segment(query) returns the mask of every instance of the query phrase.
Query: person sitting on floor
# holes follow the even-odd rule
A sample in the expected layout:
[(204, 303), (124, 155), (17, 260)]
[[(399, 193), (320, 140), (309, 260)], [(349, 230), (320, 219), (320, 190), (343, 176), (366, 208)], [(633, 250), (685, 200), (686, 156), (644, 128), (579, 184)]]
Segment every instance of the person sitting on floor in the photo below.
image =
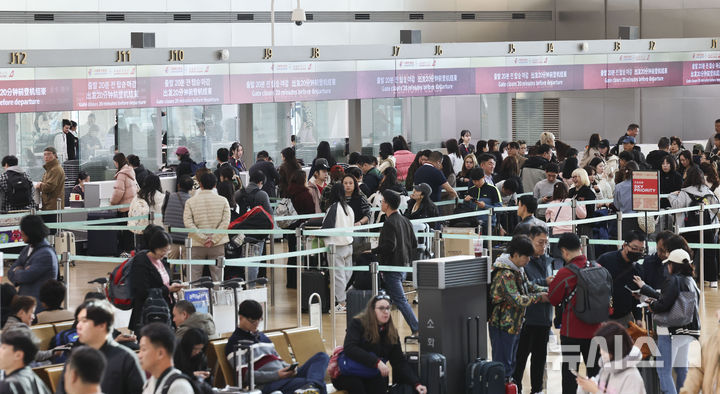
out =
[(238, 344), (242, 341), (250, 341), (255, 344), (253, 348), (254, 362), (254, 382), (261, 387), (263, 394), (279, 391), (285, 394), (293, 394), (297, 392), (308, 394), (326, 394), (326, 387), (324, 381), (325, 374), (329, 360), (329, 356), (323, 352), (319, 352), (306, 361), (302, 366), (296, 369), (291, 369), (289, 364), (282, 360), (271, 341), (265, 334), (258, 330), (258, 325), (263, 315), (262, 307), (256, 300), (245, 300), (238, 307), (239, 324), (226, 345), (225, 354), (231, 365), (236, 365), (237, 358), (243, 367), (243, 381), (247, 381), (248, 352), (238, 348)]

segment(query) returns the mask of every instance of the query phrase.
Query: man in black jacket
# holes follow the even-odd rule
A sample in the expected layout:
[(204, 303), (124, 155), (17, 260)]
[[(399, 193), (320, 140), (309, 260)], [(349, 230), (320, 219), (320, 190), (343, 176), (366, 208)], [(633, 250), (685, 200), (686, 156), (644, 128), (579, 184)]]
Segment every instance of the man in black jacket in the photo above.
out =
[(668, 137), (661, 137), (658, 142), (658, 149), (650, 152), (646, 157), (646, 162), (653, 170), (660, 171), (662, 163), (665, 157), (669, 155), (670, 141)]
[[(372, 251), (378, 255), (380, 264), (404, 267), (409, 266), (417, 246), (417, 239), (414, 234), (413, 227), (409, 220), (399, 213), (400, 195), (392, 190), (386, 190), (382, 192), (383, 198), (381, 209), (386, 218), (379, 236), (379, 246)], [(405, 277), (405, 272), (382, 272), (383, 281), (386, 285), (386, 289), (393, 302), (400, 309), (414, 336), (418, 332), (419, 326), (418, 321), (403, 291), (402, 282)]]
[(265, 182), (262, 187), (262, 190), (266, 192), (269, 197), (277, 197), (276, 188), (276, 184), (278, 183), (280, 176), (272, 161), (271, 162), (267, 151), (264, 150), (257, 153), (256, 158), (256, 163), (251, 166), (249, 170), (249, 174), (250, 176), (259, 171), (263, 172), (266, 178)]
[[(140, 366), (138, 358), (134, 352), (128, 348), (119, 344), (108, 337), (114, 321), (114, 314), (111, 305), (106, 301), (92, 300), (84, 303), (78, 307), (79, 312), (77, 322), (78, 342), (98, 350), (104, 355), (107, 361), (107, 367), (101, 382), (102, 392), (106, 394), (141, 394), (145, 383), (145, 374)], [(64, 373), (58, 385), (57, 394), (64, 394)]]
[(656, 253), (646, 256), (643, 261), (641, 279), (648, 285), (654, 289), (661, 289), (665, 283), (669, 275), (666, 267), (663, 262), (668, 257), (669, 251), (667, 244), (670, 239), (674, 237), (681, 237), (668, 230), (657, 233), (656, 239)]
[(641, 269), (636, 263), (643, 255), (645, 248), (645, 236), (641, 231), (634, 230), (629, 232), (625, 237), (622, 249), (615, 251), (607, 252), (598, 258), (597, 263), (607, 269), (613, 278), (613, 290), (612, 294), (613, 306), (613, 312), (610, 316), (610, 320), (620, 323), (623, 327), (627, 327), (629, 322), (635, 320), (641, 321), (640, 309), (636, 308), (637, 302), (628, 288), (635, 290), (638, 288), (633, 281), (633, 276), (641, 276)]

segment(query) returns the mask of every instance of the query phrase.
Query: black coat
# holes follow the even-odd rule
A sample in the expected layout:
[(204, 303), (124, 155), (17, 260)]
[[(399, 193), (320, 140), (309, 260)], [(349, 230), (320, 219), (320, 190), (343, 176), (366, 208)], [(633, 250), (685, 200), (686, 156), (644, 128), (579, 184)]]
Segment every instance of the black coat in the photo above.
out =
[[(589, 186), (583, 186), (578, 189), (574, 187), (570, 189), (569, 194), (569, 198), (575, 198), (579, 201), (589, 201), (596, 200), (597, 196)], [(588, 204), (584, 206), (587, 212), (586, 218), (591, 218), (594, 216), (595, 204)]]
[(626, 286), (632, 289), (638, 289), (633, 280), (633, 275), (641, 276), (642, 272), (638, 264), (625, 261), (622, 256), (620, 251), (612, 251), (604, 254), (598, 258), (597, 263), (607, 269), (611, 275), (613, 280), (613, 290), (612, 295), (614, 311), (610, 318), (616, 319), (623, 317), (631, 311), (637, 319), (641, 318), (641, 312), (636, 306), (638, 302), (633, 296), (625, 287)]
[(403, 216), (397, 211), (386, 218), (380, 233), (379, 240), (379, 245), (372, 251), (378, 255), (379, 262), (383, 265), (402, 266), (408, 265), (411, 262), (417, 248), (417, 242), (412, 225), (408, 219)]
[(176, 170), (176, 176), (179, 181), (181, 176), (186, 175), (193, 176), (192, 165), (196, 163), (188, 156), (185, 156), (180, 159), (180, 162)]
[[(140, 365), (138, 358), (132, 350), (112, 340), (108, 340), (99, 350), (104, 355), (107, 362), (107, 366), (101, 382), (101, 388), (103, 393), (108, 394), (141, 394), (145, 381), (145, 374)], [(60, 378), (56, 394), (64, 394), (64, 372)]]
[(403, 354), (400, 342), (392, 344), (389, 341), (386, 330), (381, 331), (379, 343), (372, 343), (366, 340), (364, 334), (364, 329), (360, 320), (355, 317), (348, 326), (344, 342), (343, 352), (347, 357), (364, 365), (370, 368), (376, 367), (380, 359), (388, 360), (392, 366), (393, 370), (393, 376), (398, 377), (401, 383), (408, 384), (414, 386), (420, 383), (416, 373), (411, 368)]
[[(657, 300), (649, 304), (653, 313), (661, 313), (669, 311), (676, 301), (681, 291), (690, 291), (689, 283), (693, 280), (691, 276), (689, 281), (684, 276), (677, 274), (672, 274), (668, 279), (663, 286), (660, 294), (658, 292), (646, 285), (641, 289), (641, 293)], [(667, 327), (672, 335), (690, 335), (698, 338), (700, 334), (700, 326), (698, 310), (695, 309), (691, 323), (682, 327)]]
[(249, 168), (249, 175), (251, 175), (258, 171), (262, 171), (266, 178), (266, 180), (263, 186), (262, 190), (266, 192), (269, 197), (277, 197), (276, 186), (278, 183), (280, 176), (273, 162), (263, 160), (259, 160)]
[[(147, 251), (140, 251), (134, 258), (130, 273), (131, 281), (131, 292), (133, 296), (133, 307), (128, 327), (129, 329), (134, 331), (139, 328), (143, 306), (146, 298), (148, 297), (148, 290), (154, 288), (161, 288), (165, 299), (172, 311), (173, 303), (168, 289), (164, 284), (160, 274), (147, 256)], [(165, 270), (168, 271), (168, 264), (164, 263)]]

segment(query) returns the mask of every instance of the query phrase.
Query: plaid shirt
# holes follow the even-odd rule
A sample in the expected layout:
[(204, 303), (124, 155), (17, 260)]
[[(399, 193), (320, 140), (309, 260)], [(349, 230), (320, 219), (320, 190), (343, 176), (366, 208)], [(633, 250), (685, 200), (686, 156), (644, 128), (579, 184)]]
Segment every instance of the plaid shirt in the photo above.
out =
[[(5, 213), (9, 211), (18, 210), (25, 210), (33, 208), (37, 209), (38, 205), (37, 204), (32, 197), (33, 190), (31, 188), (31, 197), (30, 204), (26, 206), (14, 206), (10, 199), (10, 193), (8, 185), (8, 178), (7, 171), (13, 171), (9, 169), (0, 175), (0, 191), (3, 195), (3, 197), (0, 201), (0, 212)], [(25, 178), (32, 183), (32, 181), (27, 174), (23, 172)]]

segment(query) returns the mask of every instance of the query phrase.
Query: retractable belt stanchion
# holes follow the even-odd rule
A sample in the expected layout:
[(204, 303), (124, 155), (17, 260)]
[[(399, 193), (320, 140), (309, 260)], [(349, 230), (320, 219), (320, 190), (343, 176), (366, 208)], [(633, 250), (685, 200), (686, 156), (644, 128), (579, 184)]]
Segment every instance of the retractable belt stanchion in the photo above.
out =
[[(65, 295), (65, 309), (69, 309), (70, 289), (71, 291), (70, 280), (70, 272), (69, 265), (70, 267), (69, 249), (62, 253), (61, 260), (64, 266), (65, 284), (66, 284)], [(69, 237), (65, 237), (68, 238), (68, 244), (69, 242)], [(68, 247), (70, 245), (65, 245)]]
[[(192, 240), (189, 236), (184, 240), (185, 257), (188, 261), (192, 259), (192, 253), (191, 249), (192, 245)], [(188, 263), (187, 265), (186, 263), (187, 280), (188, 282), (192, 282), (192, 265)]]
[[(302, 293), (301, 273), (302, 267), (302, 257), (298, 256), (296, 259), (296, 303), (297, 311), (296, 309), (297, 325), (298, 327), (302, 327), (302, 299), (301, 301)], [(295, 229), (296, 233), (296, 239), (297, 251), (302, 251), (302, 229), (299, 227)]]
[[(270, 305), (273, 306), (275, 305), (275, 280), (274, 269), (271, 267), (267, 267), (267, 274), (269, 278), (270, 282)], [(269, 247), (270, 255), (275, 255), (275, 238), (274, 234), (270, 234), (269, 241)], [(267, 263), (270, 263), (269, 259)]]
[(701, 292), (704, 291), (704, 277), (705, 279), (704, 270), (705, 272), (704, 265), (705, 258), (704, 253), (704, 231), (702, 228), (704, 225), (704, 216), (705, 204), (701, 203), (699, 210), (699, 225), (701, 229), (699, 233), (699, 238), (700, 248), (699, 250), (700, 254), (699, 258), (700, 280), (700, 288)]
[(441, 234), (442, 234), (440, 230), (434, 230), (433, 233), (433, 241), (434, 257), (437, 258), (442, 257), (441, 244)]
[[(56, 221), (57, 223), (61, 223), (62, 221), (62, 216), (60, 212), (61, 209), (62, 211), (62, 199), (58, 198), (56, 199), (57, 203), (56, 208), (58, 211), (56, 214)], [(60, 228), (58, 226), (57, 232), (59, 232)]]
[(335, 283), (336, 281), (334, 271), (335, 267), (335, 263), (334, 259), (336, 251), (336, 244), (328, 244), (327, 247), (328, 248), (327, 257), (329, 270), (328, 274), (330, 275), (330, 298), (329, 302), (330, 304), (331, 326), (332, 348), (334, 349), (336, 346), (336, 309), (334, 306), (336, 294), (335, 293)]
[(224, 282), (224, 273), (225, 261), (225, 257), (223, 256), (218, 256), (216, 259), (216, 264), (215, 262), (216, 267), (220, 268), (220, 282)]
[(374, 261), (370, 263), (370, 272), (372, 280), (372, 285), (371, 283), (373, 297), (378, 295), (379, 291), (378, 287), (379, 279), (379, 262)]
[[(245, 242), (243, 246), (243, 252), (244, 256), (242, 257), (250, 257), (250, 254), (251, 246), (249, 242)], [(250, 281), (249, 271), (249, 267), (245, 265), (244, 270), (244, 277), (245, 281)]]
[(584, 235), (582, 235), (581, 238), (582, 248), (582, 252), (584, 256), (587, 256), (588, 248), (588, 236)]
[[(577, 218), (576, 210), (577, 204), (577, 200), (573, 198), (570, 205), (571, 207), (571, 217), (573, 222), (574, 223)], [(572, 232), (577, 234), (577, 225), (573, 223), (572, 227)], [(587, 255), (586, 250), (585, 251), (584, 255)], [(557, 208), (560, 209), (561, 207)]]
[[(490, 237), (492, 236), (492, 221), (493, 213), (494, 211), (492, 207), (489, 209), (489, 213), (487, 217), (487, 236)], [(493, 253), (492, 239), (488, 237), (488, 255), (491, 260), (492, 260), (492, 251)]]
[[(618, 242), (623, 240), (622, 233), (622, 226), (623, 228), (622, 217), (623, 215), (621, 211), (617, 211), (617, 238)], [(616, 248), (621, 249), (622, 248), (622, 244), (619, 244)]]

